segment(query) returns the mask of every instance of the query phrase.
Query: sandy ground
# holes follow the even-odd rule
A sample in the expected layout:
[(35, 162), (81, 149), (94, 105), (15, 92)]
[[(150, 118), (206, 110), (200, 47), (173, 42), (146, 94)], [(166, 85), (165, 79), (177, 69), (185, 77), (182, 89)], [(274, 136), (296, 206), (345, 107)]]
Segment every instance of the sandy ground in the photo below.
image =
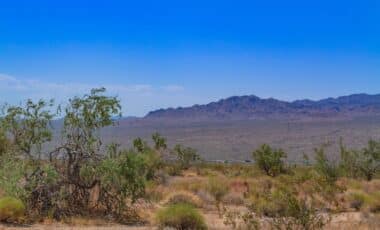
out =
[[(350, 213), (344, 213), (333, 216), (332, 220), (329, 225), (324, 228), (327, 230), (338, 230), (342, 229), (349, 230), (380, 230), (380, 220), (379, 216), (368, 216), (362, 213), (356, 212)], [(154, 226), (129, 226), (113, 224), (100, 226), (92, 225), (81, 226), (79, 225), (71, 225), (56, 223), (50, 224), (38, 224), (27, 226), (22, 226), (0, 225), (0, 230), (6, 229), (13, 230), (46, 230), (50, 229), (67, 230), (109, 230), (113, 229), (118, 230), (141, 230), (158, 229)], [(219, 218), (217, 213), (213, 212), (205, 213), (205, 218), (210, 230), (227, 230), (232, 228), (227, 226), (223, 225), (223, 220)]]

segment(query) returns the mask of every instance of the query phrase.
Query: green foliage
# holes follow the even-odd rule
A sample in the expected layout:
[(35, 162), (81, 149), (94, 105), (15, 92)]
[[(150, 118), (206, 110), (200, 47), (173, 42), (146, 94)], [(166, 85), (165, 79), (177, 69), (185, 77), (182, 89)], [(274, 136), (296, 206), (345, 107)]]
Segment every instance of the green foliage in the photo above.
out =
[(27, 162), (16, 159), (10, 154), (6, 153), (0, 157), (0, 190), (4, 191), (6, 195), (14, 197), (21, 199), (26, 198), (27, 194), (26, 190), (22, 186), (21, 182), (24, 177), (26, 165)]
[(361, 161), (360, 162), (360, 170), (365, 177), (368, 181), (372, 180), (372, 179), (380, 169), (380, 142), (377, 142), (373, 140), (370, 140), (367, 147), (362, 150), (362, 153), (360, 157)]
[(65, 109), (64, 126), (63, 133), (65, 134), (66, 142), (66, 148), (76, 148), (71, 152), (81, 152), (76, 155), (84, 154), (86, 158), (90, 155), (95, 154), (101, 144), (99, 135), (100, 129), (114, 124), (114, 116), (121, 116), (121, 110), (120, 101), (115, 97), (111, 97), (103, 95), (105, 92), (105, 88), (100, 88), (98, 89), (92, 89), (90, 94), (79, 97), (75, 97), (69, 100), (69, 104)]
[(314, 167), (315, 169), (322, 178), (323, 180), (329, 184), (331, 184), (335, 183), (339, 176), (339, 168), (337, 164), (328, 160), (325, 154), (324, 146), (315, 149), (315, 155), (316, 153), (315, 159), (315, 163)]
[(11, 146), (12, 146), (9, 139), (8, 139), (4, 130), (3, 129), (5, 128), (0, 125), (0, 159), (4, 156), (6, 155), (4, 154), (9, 154), (11, 151)]
[(200, 160), (200, 156), (198, 155), (196, 150), (192, 148), (188, 147), (184, 147), (181, 145), (177, 144), (174, 148), (174, 152), (177, 158), (177, 160), (183, 169), (188, 169), (191, 165), (193, 163)]
[[(127, 196), (133, 202), (144, 195), (145, 188), (146, 166), (143, 158), (140, 156), (133, 153), (122, 152), (119, 157), (104, 159), (96, 169), (95, 172), (101, 182), (100, 184), (103, 198), (102, 202), (107, 206), (110, 212), (114, 211), (118, 214), (121, 214), (125, 207)], [(103, 199), (108, 197), (109, 199)]]
[(147, 144), (140, 138), (137, 138), (133, 140), (133, 146), (136, 150), (137, 152), (141, 153), (145, 151), (146, 149), (147, 148), (148, 148)]
[(163, 137), (157, 132), (153, 134), (152, 135), (152, 139), (154, 143), (154, 149), (158, 151), (162, 150), (160, 149), (165, 150), (167, 147), (166, 140), (167, 139)]
[(157, 221), (160, 228), (163, 229), (167, 227), (176, 229), (181, 230), (192, 230), (196, 229), (198, 230), (207, 229), (203, 216), (192, 206), (187, 204), (175, 204), (161, 210), (159, 210), (156, 216)]
[(261, 147), (253, 152), (253, 157), (257, 166), (261, 169), (269, 176), (270, 176), (274, 177), (283, 172), (284, 172), (284, 163), (283, 159), (287, 157), (286, 156), (285, 152), (281, 149), (272, 149), (269, 145), (265, 144), (264, 143)]
[(158, 170), (162, 168), (163, 165), (161, 151), (166, 149), (166, 139), (162, 137), (158, 133), (154, 133), (152, 136), (155, 145), (153, 149), (144, 141), (140, 138), (138, 138), (134, 139), (133, 144), (134, 148), (141, 156), (144, 160), (146, 164), (147, 174), (147, 179), (150, 180), (154, 179), (156, 175), (155, 175)]
[(340, 166), (345, 176), (349, 177), (356, 178), (360, 176), (360, 155), (358, 151), (352, 150), (347, 149), (343, 144), (342, 139), (340, 139), (340, 158), (341, 156)]
[(10, 137), (10, 139), (17, 148), (20, 153), (32, 159), (40, 159), (41, 155), (41, 148), (43, 143), (50, 141), (52, 136), (50, 124), (51, 121), (54, 116), (50, 111), (53, 105), (53, 101), (48, 102), (41, 100), (35, 103), (29, 99), (26, 103), (25, 107), (19, 106), (8, 106), (5, 110), (5, 116), (1, 120), (1, 126)]
[(153, 150), (149, 148), (147, 148), (141, 153), (141, 157), (144, 161), (146, 166), (146, 178), (149, 180), (151, 180), (155, 178), (156, 177), (156, 173), (162, 166), (162, 160), (159, 154)]
[(274, 229), (312, 229), (322, 229), (329, 219), (318, 213), (317, 209), (314, 206), (313, 199), (309, 203), (304, 199), (298, 199), (294, 190), (288, 187), (281, 186), (265, 194), (261, 194), (250, 206), (250, 210), (261, 216), (270, 217), (269, 221)]
[(0, 221), (9, 222), (16, 222), (20, 220), (24, 215), (25, 211), (25, 207), (21, 200), (11, 197), (2, 197), (4, 198), (0, 198)]

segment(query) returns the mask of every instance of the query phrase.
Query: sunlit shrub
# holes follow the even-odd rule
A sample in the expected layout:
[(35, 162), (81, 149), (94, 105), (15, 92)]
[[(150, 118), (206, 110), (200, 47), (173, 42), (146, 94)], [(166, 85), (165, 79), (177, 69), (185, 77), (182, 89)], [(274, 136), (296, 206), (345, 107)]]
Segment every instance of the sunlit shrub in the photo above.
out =
[(281, 149), (273, 149), (268, 145), (264, 144), (258, 149), (253, 152), (253, 157), (255, 161), (255, 164), (266, 173), (266, 175), (274, 177), (281, 173), (285, 171), (284, 166), (284, 160), (286, 156), (285, 152)]
[(158, 211), (156, 217), (157, 223), (160, 229), (163, 229), (167, 227), (182, 230), (193, 230), (195, 229), (200, 230), (207, 229), (204, 218), (193, 206), (186, 204), (175, 204), (163, 209)]
[(23, 216), (25, 212), (25, 207), (21, 200), (11, 197), (3, 197), (5, 198), (0, 198), (0, 221), (9, 222), (15, 222), (20, 221), (20, 220)]

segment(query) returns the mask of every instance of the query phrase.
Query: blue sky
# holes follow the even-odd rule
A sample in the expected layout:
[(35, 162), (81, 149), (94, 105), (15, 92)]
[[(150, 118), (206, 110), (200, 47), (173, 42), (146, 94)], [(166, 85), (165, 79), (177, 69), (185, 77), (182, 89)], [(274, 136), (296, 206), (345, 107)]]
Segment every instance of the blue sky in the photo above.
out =
[(56, 98), (57, 102), (61, 102), (74, 95), (80, 95), (91, 87), (106, 86), (110, 95), (118, 95), (123, 102), (124, 115), (143, 115), (154, 108), (183, 106), (207, 102), (234, 95), (254, 94), (261, 97), (273, 97), (286, 100), (305, 98), (317, 99), (354, 93), (380, 93), (380, 1), (290, 1), (94, 1), (24, 1), (0, 1), (0, 100), (16, 104), (26, 98)]

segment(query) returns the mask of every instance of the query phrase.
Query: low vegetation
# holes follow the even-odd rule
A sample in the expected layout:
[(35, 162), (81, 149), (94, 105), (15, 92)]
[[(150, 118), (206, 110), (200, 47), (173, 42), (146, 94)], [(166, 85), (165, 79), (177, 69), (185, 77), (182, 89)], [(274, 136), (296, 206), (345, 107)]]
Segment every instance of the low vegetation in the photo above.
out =
[[(305, 155), (305, 164), (288, 164), (286, 152), (266, 144), (253, 151), (252, 162), (240, 163), (212, 163), (203, 161), (195, 149), (180, 145), (168, 146), (166, 138), (154, 132), (151, 141), (136, 138), (130, 148), (123, 148), (117, 143), (105, 144), (101, 137), (102, 129), (116, 124), (121, 110), (119, 98), (107, 96), (104, 88), (99, 88), (81, 97), (73, 97), (65, 107), (55, 106), (53, 101), (28, 101), (22, 106), (6, 106), (0, 119), (0, 221), (33, 223), (46, 220), (67, 221), (76, 218), (96, 218), (119, 223), (157, 225), (163, 228), (186, 229), (228, 228), (239, 229), (321, 229), (334, 224), (331, 220), (340, 214), (355, 213), (366, 213), (360, 223), (368, 227), (380, 215), (380, 143), (371, 139), (363, 149), (349, 149), (340, 141), (340, 158), (331, 159), (328, 145), (319, 146), (310, 157)], [(61, 132), (55, 132), (52, 122), (57, 118), (62, 118)], [(53, 138), (60, 140), (52, 142)]]
[(0, 198), (0, 221), (9, 222), (17, 222), (21, 221), (24, 216), (25, 212), (25, 207), (22, 201), (12, 197), (2, 197), (4, 198)]
[(157, 212), (157, 220), (158, 226), (163, 229), (166, 227), (170, 227), (176, 229), (185, 230), (198, 229), (200, 230), (207, 229), (203, 216), (192, 206), (188, 204), (174, 204)]

